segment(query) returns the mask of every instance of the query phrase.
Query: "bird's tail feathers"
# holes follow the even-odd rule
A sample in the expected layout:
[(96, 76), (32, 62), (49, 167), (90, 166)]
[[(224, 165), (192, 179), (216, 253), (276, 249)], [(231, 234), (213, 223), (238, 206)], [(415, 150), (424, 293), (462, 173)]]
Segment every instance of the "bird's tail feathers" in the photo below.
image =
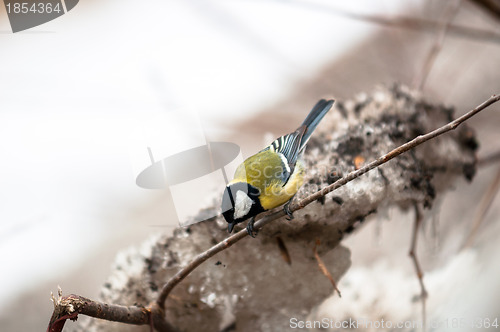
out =
[(319, 123), (335, 102), (334, 100), (330, 100), (320, 99), (317, 103), (312, 109), (304, 121), (301, 127), (305, 126), (306, 128), (301, 140), (300, 151), (304, 148), (308, 141), (311, 135)]

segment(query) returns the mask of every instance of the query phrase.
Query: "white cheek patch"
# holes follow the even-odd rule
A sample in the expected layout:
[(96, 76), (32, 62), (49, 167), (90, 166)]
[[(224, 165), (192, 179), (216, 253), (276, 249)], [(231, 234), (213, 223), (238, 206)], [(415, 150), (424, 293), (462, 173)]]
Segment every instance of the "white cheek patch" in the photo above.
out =
[(235, 206), (234, 219), (238, 219), (246, 216), (249, 212), (252, 206), (253, 202), (251, 198), (245, 193), (243, 191), (239, 190), (236, 194)]

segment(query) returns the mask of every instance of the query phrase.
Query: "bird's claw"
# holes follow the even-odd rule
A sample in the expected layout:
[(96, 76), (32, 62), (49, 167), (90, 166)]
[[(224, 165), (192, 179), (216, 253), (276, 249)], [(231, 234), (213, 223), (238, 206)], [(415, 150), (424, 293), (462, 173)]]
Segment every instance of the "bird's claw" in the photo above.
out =
[(255, 231), (254, 233), (254, 225), (255, 219), (253, 216), (248, 223), (246, 229), (248, 234), (253, 238), (258, 234), (258, 231)]

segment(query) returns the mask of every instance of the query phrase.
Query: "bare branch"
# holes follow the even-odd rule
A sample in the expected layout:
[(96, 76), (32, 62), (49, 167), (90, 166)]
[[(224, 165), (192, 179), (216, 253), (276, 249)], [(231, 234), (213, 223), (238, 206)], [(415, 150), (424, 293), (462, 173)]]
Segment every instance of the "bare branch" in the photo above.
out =
[[(289, 3), (310, 9), (317, 10), (352, 19), (370, 23), (382, 26), (432, 33), (442, 30), (442, 22), (432, 20), (401, 16), (397, 17), (388, 17), (376, 15), (362, 14), (346, 11), (327, 5), (316, 3), (307, 2), (300, 0), (294, 0)], [(477, 41), (477, 40), (494, 43), (500, 43), (500, 35), (494, 31), (485, 30), (461, 25), (449, 24), (447, 29), (449, 34), (454, 36), (466, 38)]]
[[(243, 229), (238, 232), (212, 247), (211, 248), (195, 257), (189, 264), (180, 270), (164, 285), (160, 294), (156, 302), (160, 307), (160, 308), (164, 309), (165, 302), (168, 295), (173, 288), (188, 275), (197, 267), (202, 263), (219, 252), (226, 249), (230, 247), (234, 244), (248, 235), (246, 229)], [(262, 228), (262, 226), (259, 227), (254, 229)]]
[(423, 273), (416, 253), (418, 240), (418, 234), (422, 221), (422, 214), (419, 206), (415, 203), (415, 216), (414, 227), (412, 232), (412, 236), (409, 254), (413, 262), (421, 290), (422, 312), (422, 317), (423, 325), (426, 326), (426, 301), (428, 294), (425, 287), (423, 280)]
[(334, 290), (338, 293), (339, 297), (341, 297), (341, 293), (336, 284), (335, 280), (320, 257), (318, 253), (317, 249), (320, 244), (320, 240), (317, 240), (316, 242), (313, 250), (315, 259), (317, 260), (319, 269), (329, 280), (334, 288)]
[(442, 23), (441, 22), (441, 27), (432, 47), (429, 52), (426, 59), (422, 70), (417, 77), (415, 81), (415, 86), (418, 90), (422, 90), (423, 86), (424, 86), (428, 76), (443, 45), (446, 34), (453, 19), (456, 15), (461, 4), (461, 0), (458, 0), (454, 3), (450, 3), (446, 9), (445, 17)]
[[(165, 312), (168, 312), (168, 319), (170, 323), (175, 322), (183, 325), (183, 317), (187, 317), (180, 312), (192, 312), (190, 308), (196, 311), (197, 305), (179, 308), (175, 306), (165, 310), (166, 300), (172, 290), (183, 280), (190, 274), (191, 282), (199, 282), (200, 278), (208, 279), (212, 272), (214, 279), (207, 282), (216, 282), (221, 275), (238, 280), (240, 270), (247, 270), (245, 267), (237, 271), (233, 269), (229, 270), (221, 270), (221, 265), (215, 264), (218, 268), (202, 269), (197, 269), (201, 264), (214, 255), (223, 251), (248, 235), (245, 229), (225, 239), (220, 239), (223, 235), (218, 227), (214, 227), (219, 218), (213, 218), (213, 222), (201, 223), (193, 226), (196, 232), (183, 229), (179, 229), (175, 235), (171, 238), (157, 242), (151, 248), (151, 254), (134, 256), (133, 260), (133, 264), (144, 264), (144, 271), (148, 274), (136, 273), (124, 284), (120, 281), (116, 282), (113, 287), (105, 287), (107, 294), (116, 294), (112, 292), (116, 289), (118, 298), (113, 296), (107, 298), (107, 302), (117, 302), (122, 300), (124, 292), (127, 300), (139, 302), (149, 303), (153, 299), (157, 300), (144, 307), (136, 306), (126, 307), (122, 306), (108, 305), (102, 302), (97, 302), (74, 295), (63, 298), (56, 305), (53, 316), (50, 322), (49, 331), (60, 331), (66, 319), (75, 319), (77, 314), (83, 314), (98, 318), (109, 320), (117, 320), (123, 322), (127, 322), (131, 320), (130, 324), (150, 324), (152, 319), (155, 328), (160, 331), (166, 331), (173, 330), (173, 327), (165, 321)], [(364, 166), (351, 172), (339, 179), (326, 177), (322, 183), (332, 183), (329, 185), (325, 186), (318, 192), (313, 191), (313, 186), (308, 184), (306, 190), (296, 197), (303, 198), (289, 206), (293, 212), (299, 210), (315, 201), (321, 202), (325, 195), (357, 178), (362, 175), (413, 148), (427, 141), (454, 129), (462, 123), (474, 115), (500, 99), (500, 96), (493, 96), (486, 101), (466, 114), (427, 134), (419, 136), (403, 144)], [(377, 200), (367, 206), (360, 207), (350, 201), (344, 201), (338, 197), (332, 202), (317, 211), (321, 213), (326, 213), (327, 209), (334, 208), (339, 212), (339, 206), (343, 205), (340, 214), (336, 214), (336, 218), (348, 219), (345, 223), (337, 224), (333, 224), (331, 228), (331, 233), (328, 233), (328, 238), (321, 241), (325, 244), (326, 251), (336, 247), (335, 252), (341, 251), (343, 256), (347, 249), (339, 248), (338, 244), (343, 233), (352, 229), (354, 221), (371, 213), (367, 208), (372, 209), (377, 207), (382, 202)], [(294, 243), (295, 249), (292, 248), (291, 253), (296, 260), (299, 244), (292, 241), (299, 238), (303, 241), (325, 233), (325, 224), (311, 225), (312, 227), (307, 230), (300, 228), (299, 223), (295, 223), (288, 226), (293, 232), (288, 232), (274, 233), (260, 239), (263, 248), (271, 244), (275, 246), (275, 242), (269, 242), (269, 239), (278, 235), (285, 236)], [(461, 168), (469, 163), (473, 160), (473, 150), (464, 145), (460, 145), (466, 154), (464, 159), (456, 159), (454, 157), (446, 161), (452, 165), (457, 166), (457, 160), (460, 170), (455, 168), (451, 173), (457, 174), (461, 174)], [(399, 206), (405, 206), (407, 198), (411, 197), (412, 201), (416, 200), (425, 204), (426, 200), (426, 188), (424, 183), (424, 187), (417, 187), (416, 193), (422, 196), (407, 196), (406, 192), (398, 202)], [(284, 211), (280, 210), (271, 213), (255, 223), (255, 228), (260, 229), (265, 225), (285, 215)], [(390, 182), (381, 171), (381, 176), (377, 176), (376, 184), (379, 185), (385, 181), (386, 188), (382, 189), (384, 193), (393, 192), (400, 185), (404, 186), (404, 181), (394, 187), (393, 181)], [(405, 94), (400, 90), (396, 89), (392, 91), (400, 102), (412, 100), (407, 107), (423, 107), (426, 105), (418, 102), (416, 105), (409, 95)], [(198, 298), (199, 293), (193, 294), (189, 294), (188, 287), (183, 287), (179, 290), (180, 294), (174, 294), (185, 301), (185, 297), (193, 299)], [(332, 143), (327, 131), (325, 131), (315, 144), (325, 144), (324, 142)], [(241, 245), (245, 250), (248, 255), (253, 255), (254, 242), (250, 243), (242, 243)], [(195, 256), (196, 248), (208, 247), (210, 243), (217, 243), (209, 249), (202, 253)], [(189, 252), (181, 258), (175, 256), (177, 251), (188, 246)], [(225, 253), (227, 261), (233, 256), (241, 257), (241, 253), (235, 252), (232, 250)], [(271, 231), (274, 232), (282, 228), (280, 224), (272, 227), (266, 227), (265, 232)], [(450, 172), (446, 172), (446, 178), (443, 186), (438, 187), (441, 191), (450, 181)], [(447, 144), (461, 144), (456, 137), (447, 142), (446, 140), (441, 142)], [(156, 289), (157, 285), (167, 278), (170, 278), (160, 291)], [(413, 131), (409, 131), (399, 142), (406, 140), (414, 136)], [(250, 256), (245, 258), (245, 262), (256, 263), (258, 258)], [(262, 287), (262, 283), (257, 279), (252, 280), (254, 281), (250, 287)], [(332, 270), (332, 274), (338, 278), (344, 270), (342, 270), (336, 269)], [(291, 269), (297, 269), (303, 273), (306, 272), (294, 263), (294, 266), (287, 265)], [(441, 113), (438, 117), (439, 121), (443, 121), (443, 115), (448, 114), (445, 110), (441, 109)], [(342, 215), (348, 211), (356, 211), (362, 215)], [(355, 154), (347, 152), (341, 157), (346, 163), (345, 158), (349, 155), (354, 158)], [(205, 315), (209, 314), (209, 317), (213, 318), (213, 309), (205, 310)], [(400, 143), (389, 144), (395, 141), (388, 138), (389, 145), (382, 146), (396, 146)], [(380, 154), (380, 150), (373, 150), (370, 159), (375, 155)], [(126, 273), (127, 269), (119, 265), (120, 273)], [(331, 260), (334, 256), (325, 255), (321, 257), (327, 262), (326, 257)], [(124, 285), (133, 285), (137, 282), (137, 288), (123, 288), (128, 286)], [(302, 218), (301, 224), (307, 223), (309, 225), (307, 218)], [(349, 262), (343, 261), (342, 269), (345, 269)], [(215, 324), (220, 319), (216, 318), (209, 324)], [(384, 117), (376, 123), (386, 123)], [(310, 257), (301, 256), (302, 261), (306, 261)], [(262, 296), (266, 296), (266, 294), (254, 294), (254, 297)], [(211, 290), (210, 295), (215, 295), (219, 293)], [(429, 128), (427, 123), (419, 128)], [(133, 318), (123, 318), (130, 313)], [(394, 99), (387, 99), (387, 102), (394, 103)], [(440, 163), (429, 164), (439, 167)], [(394, 167), (398, 168), (402, 165), (395, 164)], [(265, 284), (270, 284), (269, 280), (265, 280)], [(300, 300), (300, 304), (296, 305), (303, 305), (304, 301)], [(320, 176), (311, 174), (313, 180), (314, 176), (318, 177)], [(403, 163), (411, 162), (412, 158)], [(362, 166), (357, 162), (356, 167)], [(180, 265), (188, 261), (187, 265)], [(112, 308), (111, 313), (107, 308)], [(457, 156), (463, 156), (459, 152)], [(394, 181), (394, 174), (391, 175)], [(317, 136), (321, 136), (319, 131)], [(310, 192), (315, 192), (308, 196)], [(197, 273), (192, 273), (195, 269)], [(201, 271), (199, 276), (197, 271)], [(119, 280), (124, 280), (120, 276)], [(351, 207), (353, 210), (346, 209)], [(313, 147), (311, 142), (311, 151)], [(385, 148), (386, 151), (391, 148)], [(177, 270), (179, 265), (181, 269)], [(348, 135), (347, 138), (353, 137)], [(342, 116), (340, 112), (338, 116)], [(185, 326), (189, 326), (188, 322)]]
[(499, 18), (500, 20), (500, 2), (495, 0), (470, 0), (474, 3), (481, 7), (487, 12), (498, 20)]
[[(500, 95), (493, 95), (487, 100), (469, 112), (449, 123), (435, 130), (424, 135), (421, 135), (391, 151), (357, 170), (350, 173), (329, 186), (326, 187), (301, 201), (291, 205), (290, 208), (292, 212), (303, 208), (312, 202), (320, 198), (360, 176), (411, 149), (427, 141), (447, 132), (455, 129), (462, 123), (492, 104), (500, 100)], [(281, 215), (285, 215), (283, 211)]]
[(52, 297), (54, 304), (54, 311), (48, 325), (47, 332), (61, 332), (67, 319), (76, 320), (79, 314), (101, 319), (135, 325), (151, 325), (161, 332), (172, 332), (177, 330), (164, 320), (164, 311), (153, 303), (151, 307), (127, 306), (108, 304), (91, 300), (82, 296), (71, 294), (65, 297), (61, 297), (61, 293), (60, 289), (58, 299)]
[[(350, 173), (335, 182), (300, 201), (291, 204), (289, 209), (293, 212), (302, 209), (311, 203), (364, 174), (377, 167), (425, 142), (456, 128), (465, 121), (494, 103), (500, 100), (500, 95), (493, 95), (487, 100), (469, 112), (441, 127), (424, 135), (419, 136), (360, 168)], [(172, 289), (198, 266), (209, 258), (231, 246), (248, 235), (246, 229), (242, 230), (210, 248), (197, 256), (186, 266), (180, 270), (164, 285), (158, 298), (157, 303), (161, 308), (164, 308), (166, 299)], [(254, 229), (258, 230), (267, 224), (285, 215), (284, 210), (279, 210), (260, 219), (254, 225)]]
[(284, 261), (289, 265), (291, 265), (291, 258), (287, 248), (284, 242), (281, 237), (277, 236), (276, 238), (277, 244)]
[(479, 207), (477, 212), (470, 232), (468, 236), (461, 249), (467, 248), (473, 245), (475, 236), (487, 213), (490, 207), (500, 188), (500, 167), (497, 172), (493, 181), (482, 198), (480, 202)]
[(496, 163), (496, 162), (500, 161), (500, 151), (497, 151), (495, 152), (483, 157), (478, 157), (478, 163), (477, 161), (478, 167), (480, 167), (487, 166), (492, 163)]

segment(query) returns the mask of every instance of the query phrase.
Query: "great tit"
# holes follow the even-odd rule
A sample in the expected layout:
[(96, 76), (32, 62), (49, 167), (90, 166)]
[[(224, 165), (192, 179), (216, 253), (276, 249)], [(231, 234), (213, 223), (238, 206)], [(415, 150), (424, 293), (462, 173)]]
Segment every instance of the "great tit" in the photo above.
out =
[(247, 225), (247, 232), (254, 238), (253, 225), (257, 214), (274, 208), (288, 202), (285, 206), (285, 211), (289, 217), (293, 217), (288, 207), (289, 203), (303, 183), (305, 169), (302, 158), (307, 142), (320, 121), (333, 105), (334, 101), (321, 99), (312, 109), (302, 124), (296, 131), (278, 138), (268, 146), (256, 154), (248, 158), (236, 168), (234, 178), (226, 187), (222, 199), (222, 213), (228, 224), (228, 232), (231, 233), (235, 225), (251, 218)]

